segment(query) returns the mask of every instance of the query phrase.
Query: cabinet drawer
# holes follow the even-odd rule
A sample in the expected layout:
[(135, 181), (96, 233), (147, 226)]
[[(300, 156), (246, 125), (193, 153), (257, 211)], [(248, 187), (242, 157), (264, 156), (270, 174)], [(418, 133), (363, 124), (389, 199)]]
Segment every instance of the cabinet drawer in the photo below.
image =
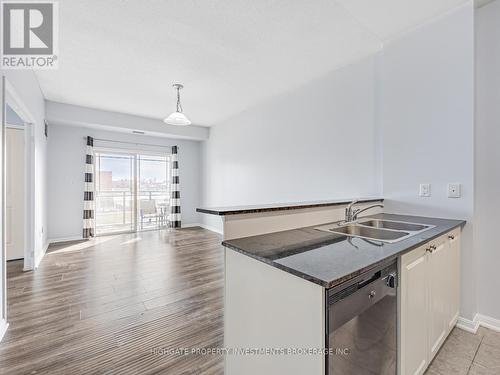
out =
[(422, 246), (409, 252), (401, 256), (401, 263), (404, 267), (405, 266), (421, 257), (426, 254), (426, 246)]

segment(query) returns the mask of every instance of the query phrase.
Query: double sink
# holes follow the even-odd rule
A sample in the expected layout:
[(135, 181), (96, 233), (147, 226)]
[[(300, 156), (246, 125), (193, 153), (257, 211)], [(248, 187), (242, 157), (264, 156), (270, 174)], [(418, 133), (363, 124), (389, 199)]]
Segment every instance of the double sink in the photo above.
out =
[(347, 223), (343, 222), (325, 225), (315, 228), (318, 230), (339, 234), (351, 237), (356, 237), (380, 242), (393, 243), (401, 241), (425, 231), (436, 226), (433, 225), (380, 219), (366, 218), (362, 218), (355, 222)]

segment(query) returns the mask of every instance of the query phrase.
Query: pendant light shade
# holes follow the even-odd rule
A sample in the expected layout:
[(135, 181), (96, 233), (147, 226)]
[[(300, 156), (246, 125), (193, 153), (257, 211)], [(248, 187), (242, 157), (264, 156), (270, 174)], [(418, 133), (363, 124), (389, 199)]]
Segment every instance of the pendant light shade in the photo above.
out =
[(173, 86), (177, 91), (177, 102), (176, 111), (171, 114), (166, 118), (165, 117), (164, 122), (170, 125), (174, 125), (181, 126), (190, 125), (191, 121), (182, 113), (182, 107), (180, 99), (180, 91), (183, 87), (183, 85), (181, 84), (174, 84)]
[(181, 112), (177, 112), (177, 111), (171, 114), (166, 118), (164, 120), (165, 123), (172, 125), (181, 125), (179, 126), (187, 125), (191, 125), (191, 121)]

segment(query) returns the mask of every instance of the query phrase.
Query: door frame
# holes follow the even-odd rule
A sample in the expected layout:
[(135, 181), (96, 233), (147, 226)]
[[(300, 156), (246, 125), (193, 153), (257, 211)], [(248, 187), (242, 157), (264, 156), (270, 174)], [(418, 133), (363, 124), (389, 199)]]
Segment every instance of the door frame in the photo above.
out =
[[(23, 218), (23, 263), (26, 256), (26, 249), (25, 242), (27, 237), (26, 234), (26, 211), (25, 207), (27, 195), (26, 194), (26, 169), (27, 164), (26, 155), (26, 130), (27, 132), (26, 125), (22, 125), (12, 124), (7, 121), (5, 123), (6, 140), (8, 130), (22, 131), (23, 161), (22, 160), (23, 178), (23, 214), (22, 212)], [(10, 162), (6, 156), (5, 163), (7, 169), (7, 164)], [(14, 261), (17, 260), (21, 260), (21, 257), (16, 259), (10, 259)], [(8, 256), (6, 256), (6, 261), (9, 262)], [(7, 147), (6, 151), (4, 155), (8, 154), (7, 153)], [(6, 205), (7, 210), (7, 201), (5, 201)], [(7, 225), (7, 222), (4, 223)], [(7, 173), (7, 171), (4, 172)], [(7, 247), (6, 250), (7, 253)]]
[[(5, 104), (8, 104), (24, 122), (24, 140), (25, 144), (24, 157), (24, 240), (24, 262), (23, 271), (33, 270), (35, 267), (34, 256), (35, 258), (35, 242), (36, 244), (35, 232), (35, 154), (34, 117), (7, 78), (5, 76)], [(3, 240), (4, 268), (6, 265), (6, 255), (5, 236)], [(3, 151), (5, 156), (5, 134), (2, 141), (4, 146)], [(2, 215), (5, 221), (5, 206), (4, 204)], [(3, 128), (1, 133), (6, 134)], [(5, 169), (5, 157), (3, 163)], [(5, 180), (3, 186), (5, 190)], [(5, 120), (4, 124), (7, 125)]]

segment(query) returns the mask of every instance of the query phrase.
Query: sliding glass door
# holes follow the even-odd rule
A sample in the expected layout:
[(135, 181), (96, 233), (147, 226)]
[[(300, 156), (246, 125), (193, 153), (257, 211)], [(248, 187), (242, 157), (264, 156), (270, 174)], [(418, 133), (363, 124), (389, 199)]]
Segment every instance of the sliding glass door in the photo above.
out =
[(164, 228), (167, 224), (167, 215), (169, 211), (169, 195), (170, 159), (169, 155), (150, 155), (146, 154), (104, 151), (96, 151), (95, 158), (96, 184), (95, 188), (96, 196), (96, 234), (98, 235)]
[(138, 210), (137, 214), (138, 230), (154, 229), (160, 227), (165, 227), (166, 225), (170, 194), (169, 191), (169, 158), (165, 156), (144, 155), (140, 154), (137, 159), (138, 195), (137, 193)]
[(95, 154), (95, 166), (96, 184), (95, 188), (96, 196), (96, 234), (102, 234), (120, 232), (129, 232), (135, 230), (135, 218), (134, 214), (135, 210), (134, 155), (113, 153), (101, 153), (99, 152)]

